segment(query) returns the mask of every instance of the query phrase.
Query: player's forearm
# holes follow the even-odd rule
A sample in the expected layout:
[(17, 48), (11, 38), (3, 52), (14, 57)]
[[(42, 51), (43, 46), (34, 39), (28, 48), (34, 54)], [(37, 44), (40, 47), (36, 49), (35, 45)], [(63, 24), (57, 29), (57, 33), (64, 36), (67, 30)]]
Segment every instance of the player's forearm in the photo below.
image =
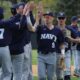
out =
[(27, 19), (27, 27), (29, 31), (35, 32), (37, 27), (37, 23), (34, 24), (34, 27), (32, 24), (28, 16)]
[(22, 15), (20, 23), (20, 27), (26, 27), (27, 25), (26, 20), (26, 16), (24, 15)]
[(29, 31), (34, 32), (36, 31), (34, 27), (29, 23), (27, 23), (27, 27)]
[(12, 29), (19, 29), (20, 28), (20, 24), (18, 19), (22, 16), (19, 14), (17, 14), (17, 15), (9, 19), (5, 20), (1, 20), (0, 23), (0, 27), (3, 28), (7, 28), (5, 27)]
[(60, 47), (61, 53), (64, 57), (65, 55), (65, 49), (64, 44), (61, 44)]
[(74, 39), (74, 38), (69, 37), (69, 40), (72, 42), (76, 43), (80, 43), (80, 39), (78, 38)]

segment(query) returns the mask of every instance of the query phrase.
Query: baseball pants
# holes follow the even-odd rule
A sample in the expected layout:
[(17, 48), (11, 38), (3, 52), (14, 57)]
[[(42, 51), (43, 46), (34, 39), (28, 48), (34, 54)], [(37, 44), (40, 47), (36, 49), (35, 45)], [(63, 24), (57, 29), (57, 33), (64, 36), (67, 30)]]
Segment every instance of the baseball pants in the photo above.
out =
[(55, 52), (46, 54), (44, 54), (40, 52), (39, 51), (38, 58), (38, 80), (46, 80), (46, 76), (47, 78), (47, 80), (56, 80), (56, 53)]
[(22, 75), (23, 63), (24, 53), (17, 55), (11, 55), (12, 63), (13, 76), (13, 80), (22, 80)]
[(80, 78), (80, 51), (76, 51), (78, 52), (78, 68), (79, 66), (78, 72)]
[(29, 43), (28, 44), (24, 46), (24, 56), (23, 69), (23, 75), (22, 80), (33, 80), (32, 69), (32, 51), (31, 42)]
[(3, 47), (0, 47), (0, 58), (2, 70), (2, 73), (0, 77), (0, 80), (11, 80), (12, 67), (11, 58), (9, 50), (9, 47), (7, 46)]
[(69, 49), (66, 53), (65, 51), (65, 67), (64, 76), (69, 75), (71, 75), (71, 54)]
[(78, 59), (78, 54), (75, 46), (72, 46), (72, 50), (71, 48), (73, 57), (74, 63), (74, 72), (77, 74), (79, 68)]
[(64, 79), (64, 70), (60, 67), (60, 63), (59, 63), (62, 56), (61, 53), (57, 53), (56, 57), (57, 55), (57, 61), (56, 64), (57, 64), (56, 68), (57, 66), (56, 70), (57, 80), (61, 80)]

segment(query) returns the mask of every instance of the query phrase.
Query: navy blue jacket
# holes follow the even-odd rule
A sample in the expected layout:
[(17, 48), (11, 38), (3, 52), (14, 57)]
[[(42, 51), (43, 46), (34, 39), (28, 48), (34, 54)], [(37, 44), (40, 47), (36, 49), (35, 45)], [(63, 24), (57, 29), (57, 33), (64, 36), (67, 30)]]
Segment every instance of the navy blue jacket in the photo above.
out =
[[(25, 36), (24, 34), (25, 38), (25, 42), (24, 45), (28, 44), (31, 40), (31, 35), (32, 31), (31, 33), (27, 28), (27, 20), (25, 15), (24, 15), (21, 20), (21, 25), (20, 23), (21, 26), (26, 27)], [(35, 22), (35, 21), (34, 17), (32, 13), (32, 11), (30, 11), (30, 17), (32, 24), (33, 26)]]
[[(20, 26), (20, 24), (21, 16), (17, 18), (15, 22), (15, 24), (19, 24), (20, 28), (21, 29), (14, 29), (12, 32), (12, 40), (10, 46), (9, 44), (10, 52), (13, 56), (14, 55), (22, 54), (24, 51), (25, 37), (26, 29), (27, 31), (26, 27), (24, 27)], [(14, 27), (15, 27), (15, 26), (14, 25)]]
[[(80, 43), (78, 43), (77, 46), (77, 50), (80, 51)], [(78, 31), (78, 35), (80, 38), (80, 31)]]
[[(7, 20), (0, 20), (0, 47), (7, 46), (11, 43), (12, 37), (12, 30), (15, 29), (13, 30), (19, 29), (19, 26), (16, 24), (14, 24), (18, 17), (20, 17), (20, 15), (16, 15), (14, 18)], [(15, 26), (15, 27), (14, 28), (14, 26)]]
[[(77, 33), (72, 33), (71, 31), (71, 37), (75, 39), (77, 36), (78, 38), (78, 26), (76, 24), (75, 26), (71, 25), (70, 27), (72, 27), (76, 32)], [(75, 46), (76, 44), (77, 43), (72, 43), (72, 46)], [(76, 35), (76, 36), (75, 37), (75, 35)]]

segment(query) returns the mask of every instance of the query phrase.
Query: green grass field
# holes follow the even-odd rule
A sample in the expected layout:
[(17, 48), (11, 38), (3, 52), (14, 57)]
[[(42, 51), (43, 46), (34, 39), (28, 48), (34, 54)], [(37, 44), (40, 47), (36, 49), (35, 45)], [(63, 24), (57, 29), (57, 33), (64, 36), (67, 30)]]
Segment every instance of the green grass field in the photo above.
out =
[(37, 63), (37, 58), (38, 54), (37, 56), (37, 50), (33, 50), (32, 53), (32, 61), (33, 65), (36, 65)]

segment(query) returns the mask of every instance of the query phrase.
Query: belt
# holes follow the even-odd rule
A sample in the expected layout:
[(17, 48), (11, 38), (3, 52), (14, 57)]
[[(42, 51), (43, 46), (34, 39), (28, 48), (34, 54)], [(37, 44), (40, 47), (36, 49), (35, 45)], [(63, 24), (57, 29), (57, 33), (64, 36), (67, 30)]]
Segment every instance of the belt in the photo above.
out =
[(38, 53), (44, 54), (47, 55), (45, 54), (50, 54), (56, 51), (38, 51)]

